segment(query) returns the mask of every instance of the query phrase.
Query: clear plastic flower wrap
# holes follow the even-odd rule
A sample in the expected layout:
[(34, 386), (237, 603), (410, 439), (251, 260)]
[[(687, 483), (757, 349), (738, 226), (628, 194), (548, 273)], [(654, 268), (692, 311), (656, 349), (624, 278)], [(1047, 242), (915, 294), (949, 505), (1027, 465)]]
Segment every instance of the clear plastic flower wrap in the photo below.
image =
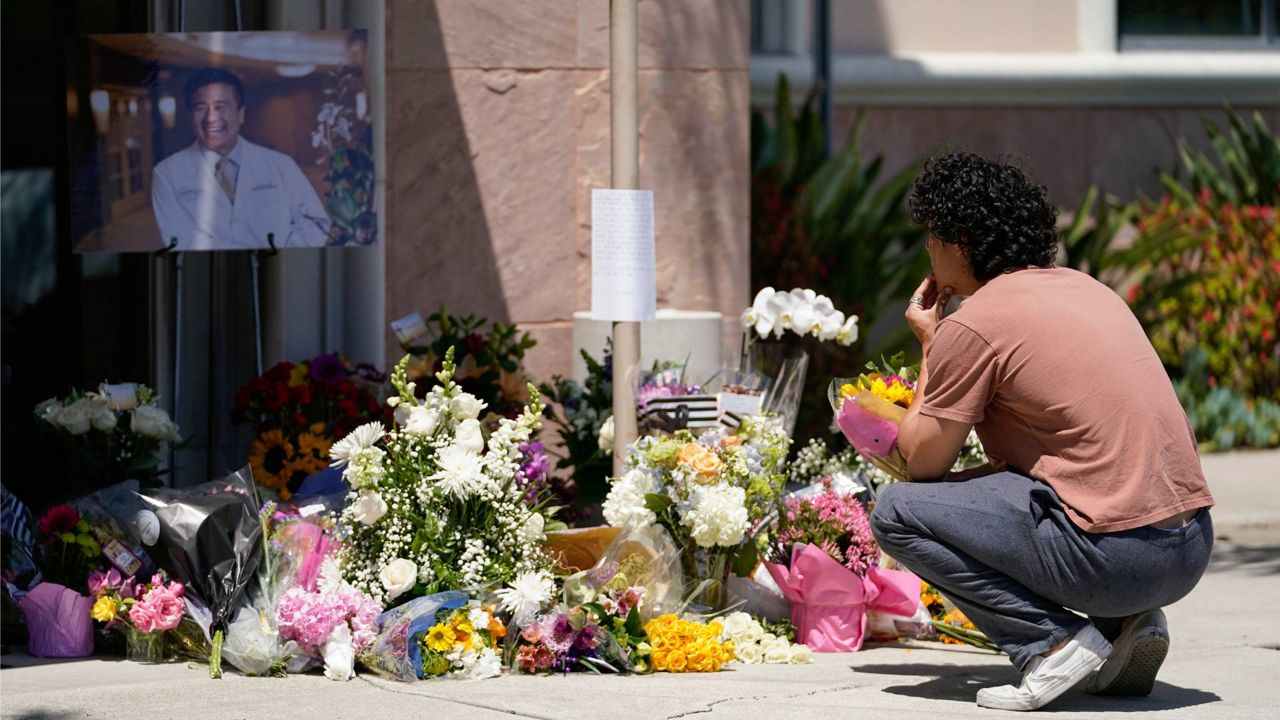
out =
[(420, 645), (419, 641), (436, 622), (437, 615), (443, 612), (455, 610), (468, 604), (468, 595), (460, 591), (446, 591), (427, 596), (419, 597), (383, 613), (379, 618), (379, 633), (369, 649), (359, 655), (358, 660), (363, 667), (385, 678), (407, 682), (424, 678)]
[(643, 587), (645, 600), (641, 607), (643, 616), (647, 618), (676, 610), (682, 605), (684, 582), (680, 553), (666, 532), (658, 525), (644, 525), (634, 522), (624, 526), (594, 567), (571, 575), (563, 582), (563, 600), (568, 607), (595, 601), (598, 597), (611, 590), (624, 590), (630, 587)]
[(863, 458), (879, 469), (900, 481), (911, 480), (906, 461), (898, 449), (898, 431), (914, 393), (914, 385), (900, 376), (885, 377), (835, 378), (828, 387), (828, 397), (835, 415), (835, 422), (845, 437)]

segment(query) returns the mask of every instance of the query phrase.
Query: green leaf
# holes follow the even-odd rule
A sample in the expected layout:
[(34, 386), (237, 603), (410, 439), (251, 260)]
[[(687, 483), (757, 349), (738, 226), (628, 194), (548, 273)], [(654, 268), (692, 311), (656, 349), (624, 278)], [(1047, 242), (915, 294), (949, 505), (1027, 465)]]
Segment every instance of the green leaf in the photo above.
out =
[(759, 548), (755, 542), (748, 542), (740, 548), (733, 558), (733, 572), (740, 577), (750, 577), (755, 570), (759, 562)]
[(645, 494), (645, 507), (657, 515), (662, 516), (675, 502), (669, 497), (665, 495), (654, 493)]

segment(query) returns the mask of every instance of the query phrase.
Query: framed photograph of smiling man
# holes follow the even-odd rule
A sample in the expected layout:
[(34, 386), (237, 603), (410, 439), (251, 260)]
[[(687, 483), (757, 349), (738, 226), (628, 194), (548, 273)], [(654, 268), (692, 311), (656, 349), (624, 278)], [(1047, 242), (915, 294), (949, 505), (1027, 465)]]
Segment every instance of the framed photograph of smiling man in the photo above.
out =
[(69, 52), (67, 106), (71, 153), (71, 228), (76, 252), (193, 251), (368, 245), (377, 240), (371, 105), (364, 71), (369, 48), (365, 30), (333, 31), (91, 35), (74, 39)]

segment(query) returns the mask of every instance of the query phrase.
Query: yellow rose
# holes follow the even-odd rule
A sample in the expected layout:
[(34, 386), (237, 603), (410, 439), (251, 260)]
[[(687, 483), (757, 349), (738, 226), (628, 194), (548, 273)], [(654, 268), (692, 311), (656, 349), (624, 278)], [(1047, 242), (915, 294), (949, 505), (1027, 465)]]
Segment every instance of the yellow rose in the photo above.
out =
[(692, 469), (701, 476), (701, 480), (709, 480), (715, 478), (719, 473), (723, 467), (723, 462), (712, 452), (708, 451), (705, 451), (693, 457), (689, 464)]
[(107, 596), (102, 596), (97, 599), (91, 610), (91, 617), (100, 622), (109, 622), (117, 618), (117, 606), (114, 598)]
[(668, 654), (666, 650), (662, 649), (655, 649), (651, 655), (652, 666), (655, 671), (663, 672), (667, 671), (668, 665)]
[(677, 673), (686, 671), (688, 665), (688, 661), (685, 653), (681, 650), (674, 650), (667, 654), (666, 663), (669, 672), (673, 672)]

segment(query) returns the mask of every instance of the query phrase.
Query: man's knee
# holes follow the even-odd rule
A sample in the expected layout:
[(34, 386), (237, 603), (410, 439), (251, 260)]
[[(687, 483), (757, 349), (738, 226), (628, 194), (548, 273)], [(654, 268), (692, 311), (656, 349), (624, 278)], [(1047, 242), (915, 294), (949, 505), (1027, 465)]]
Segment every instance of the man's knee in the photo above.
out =
[(870, 523), (873, 534), (882, 547), (886, 545), (890, 531), (901, 528), (895, 504), (900, 496), (899, 484), (895, 483), (883, 488), (878, 496), (870, 518)]

